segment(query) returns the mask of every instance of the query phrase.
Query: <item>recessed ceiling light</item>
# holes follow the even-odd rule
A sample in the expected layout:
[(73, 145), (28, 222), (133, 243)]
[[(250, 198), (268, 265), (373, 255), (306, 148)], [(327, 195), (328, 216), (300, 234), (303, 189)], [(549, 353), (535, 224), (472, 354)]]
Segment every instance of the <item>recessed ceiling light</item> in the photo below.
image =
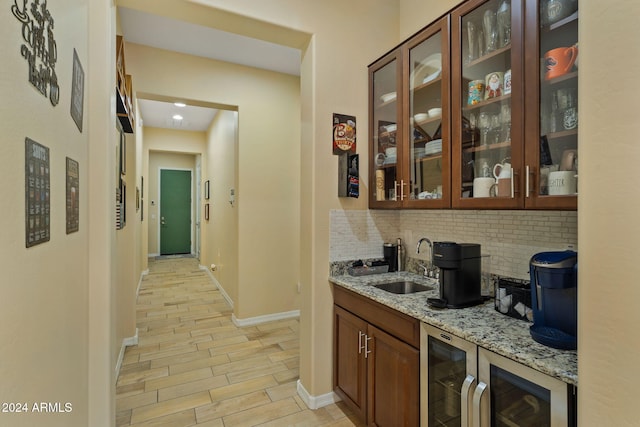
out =
[(176, 107), (180, 107), (181, 108), (186, 106), (186, 104), (182, 102), (176, 102), (174, 104)]
[(182, 116), (178, 114), (175, 115), (174, 114), (172, 118), (175, 120), (183, 120), (183, 116)]

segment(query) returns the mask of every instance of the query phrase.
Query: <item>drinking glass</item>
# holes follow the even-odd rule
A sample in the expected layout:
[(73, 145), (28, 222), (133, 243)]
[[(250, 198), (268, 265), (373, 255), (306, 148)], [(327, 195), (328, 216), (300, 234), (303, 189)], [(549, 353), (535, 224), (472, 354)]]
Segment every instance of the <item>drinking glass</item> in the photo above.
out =
[(481, 142), (480, 140), (481, 145), (488, 145), (488, 135), (491, 129), (491, 114), (487, 112), (480, 112), (478, 116), (478, 126), (481, 131)]
[(503, 141), (510, 142), (511, 140), (511, 108), (509, 104), (503, 104), (501, 107), (500, 117), (500, 121), (502, 126), (501, 133), (501, 138)]
[(468, 61), (470, 62), (477, 58), (476, 48), (477, 46), (476, 39), (477, 41), (477, 28), (475, 23), (471, 21), (468, 21), (467, 24), (468, 48)]
[(496, 21), (496, 13), (492, 10), (488, 10), (484, 12), (483, 23), (483, 28), (485, 40), (485, 53), (489, 53), (496, 50), (497, 48), (498, 37)]
[(497, 20), (499, 39), (499, 47), (505, 47), (511, 43), (511, 8), (509, 0), (504, 0), (498, 9), (497, 14)]
[(495, 113), (491, 115), (491, 130), (493, 138), (492, 139), (491, 143), (498, 143), (500, 142), (501, 132), (501, 127), (500, 114), (496, 113)]

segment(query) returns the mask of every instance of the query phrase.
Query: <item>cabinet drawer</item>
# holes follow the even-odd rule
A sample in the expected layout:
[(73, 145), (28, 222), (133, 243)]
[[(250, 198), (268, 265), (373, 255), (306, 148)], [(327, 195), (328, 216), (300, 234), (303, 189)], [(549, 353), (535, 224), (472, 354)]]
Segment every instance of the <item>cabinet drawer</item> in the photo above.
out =
[(419, 322), (418, 320), (377, 302), (348, 290), (339, 286), (334, 286), (334, 300), (335, 304), (358, 316), (366, 321), (414, 347), (419, 349), (420, 341)]

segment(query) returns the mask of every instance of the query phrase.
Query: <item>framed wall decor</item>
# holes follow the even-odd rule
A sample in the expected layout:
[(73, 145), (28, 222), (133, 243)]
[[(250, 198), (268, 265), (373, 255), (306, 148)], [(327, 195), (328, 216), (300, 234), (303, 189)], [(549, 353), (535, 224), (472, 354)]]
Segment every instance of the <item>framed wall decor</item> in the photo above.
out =
[(68, 157), (66, 159), (66, 233), (68, 234), (79, 231), (79, 166), (78, 162)]
[(144, 219), (144, 178), (145, 177), (141, 176), (140, 195), (140, 206), (141, 212), (140, 217), (141, 223)]
[(209, 203), (206, 203), (205, 206), (205, 220), (209, 221)]
[(25, 241), (27, 248), (46, 242), (50, 240), (50, 157), (49, 148), (42, 145), (34, 141), (27, 137), (25, 140), (25, 228), (26, 232)]
[(71, 102), (70, 113), (80, 132), (82, 133), (83, 127), (83, 113), (84, 91), (84, 72), (75, 48), (74, 47), (73, 56), (73, 64), (72, 83)]
[(209, 200), (210, 196), (210, 181), (208, 180), (206, 180), (204, 184), (204, 196), (205, 200)]
[(333, 155), (339, 155), (348, 152), (353, 154), (356, 153), (356, 117), (348, 115), (333, 113)]
[(119, 153), (119, 167), (120, 175), (125, 175), (126, 173), (126, 137), (125, 132), (121, 130), (120, 132)]

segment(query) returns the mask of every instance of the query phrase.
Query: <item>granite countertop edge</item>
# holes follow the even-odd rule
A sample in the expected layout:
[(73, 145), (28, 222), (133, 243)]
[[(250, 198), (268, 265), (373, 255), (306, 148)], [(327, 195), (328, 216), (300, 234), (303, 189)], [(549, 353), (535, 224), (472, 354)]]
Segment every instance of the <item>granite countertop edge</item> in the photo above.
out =
[[(531, 338), (529, 331), (530, 323), (501, 314), (494, 309), (493, 300), (488, 301), (481, 305), (463, 309), (437, 309), (429, 307), (426, 302), (428, 297), (438, 297), (438, 285), (436, 281), (411, 272), (396, 272), (362, 276), (341, 275), (329, 277), (329, 282), (350, 290), (419, 320), (529, 367), (570, 384), (577, 386), (577, 352), (573, 350), (559, 350), (539, 344)], [(405, 278), (414, 282), (432, 286), (433, 290), (404, 295), (393, 294), (376, 288), (371, 285)]]

